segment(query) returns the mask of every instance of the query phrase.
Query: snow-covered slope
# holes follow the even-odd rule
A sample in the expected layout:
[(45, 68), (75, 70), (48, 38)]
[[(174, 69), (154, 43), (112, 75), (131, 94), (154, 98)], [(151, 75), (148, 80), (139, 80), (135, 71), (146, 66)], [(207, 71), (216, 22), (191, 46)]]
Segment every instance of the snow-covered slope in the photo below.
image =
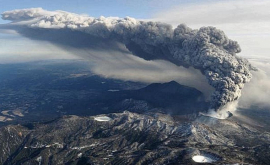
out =
[[(0, 164), (96, 164), (181, 164), (194, 164), (194, 156), (203, 156), (216, 161), (215, 164), (230, 164), (243, 162), (243, 160), (251, 164), (262, 164), (268, 160), (269, 154), (266, 147), (270, 140), (269, 136), (254, 129), (250, 129), (240, 124), (230, 120), (215, 120), (205, 117), (200, 117), (196, 120), (191, 122), (184, 122), (171, 116), (157, 113), (145, 115), (126, 111), (122, 113), (107, 114), (105, 118), (110, 120), (100, 122), (98, 119), (103, 115), (86, 117), (70, 116), (65, 116), (61, 118), (50, 122), (44, 123), (29, 124), (24, 126), (16, 125), (4, 127), (0, 128), (0, 141), (1, 155)], [(259, 149), (265, 152), (259, 156), (256, 154)], [(259, 142), (255, 143), (256, 137), (258, 141), (263, 135), (264, 139)], [(243, 141), (248, 141), (253, 142), (246, 146)]]

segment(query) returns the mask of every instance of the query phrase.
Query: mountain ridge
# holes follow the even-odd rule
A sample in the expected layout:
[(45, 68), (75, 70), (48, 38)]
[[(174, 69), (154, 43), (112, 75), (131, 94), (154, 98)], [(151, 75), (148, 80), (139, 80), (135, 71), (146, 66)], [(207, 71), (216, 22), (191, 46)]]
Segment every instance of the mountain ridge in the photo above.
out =
[[(258, 148), (265, 148), (265, 146), (270, 140), (270, 135), (260, 132), (255, 129), (251, 129), (231, 120), (216, 120), (203, 116), (192, 122), (183, 122), (169, 115), (157, 113), (145, 115), (125, 111), (122, 113), (116, 113), (104, 115), (81, 117), (73, 115), (64, 116), (51, 122), (34, 124), (31, 129), (21, 125), (11, 125), (0, 128), (1, 146), (2, 150), (0, 152), (2, 156), (0, 163), (5, 165), (14, 164), (90, 164), (94, 165), (99, 164), (157, 164), (181, 164), (192, 165), (196, 164), (192, 159), (193, 156), (198, 154), (211, 156), (216, 162), (213, 164), (228, 164), (239, 163), (244, 159), (247, 163), (256, 164), (263, 164), (269, 160), (267, 151), (264, 155), (256, 155)], [(101, 122), (94, 119), (103, 116), (108, 116), (111, 120)], [(251, 140), (263, 136), (265, 140), (258, 143)], [(240, 142), (250, 140), (249, 146)], [(232, 134), (234, 130), (238, 130), (238, 134)], [(237, 158), (232, 155), (238, 154)], [(211, 119), (212, 124), (208, 124)]]

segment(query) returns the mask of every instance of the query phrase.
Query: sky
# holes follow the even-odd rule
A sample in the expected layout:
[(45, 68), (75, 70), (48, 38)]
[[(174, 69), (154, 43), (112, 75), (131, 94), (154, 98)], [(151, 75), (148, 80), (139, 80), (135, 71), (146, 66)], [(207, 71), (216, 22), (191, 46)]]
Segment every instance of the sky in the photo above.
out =
[[(236, 0), (232, 1), (228, 0), (218, 0), (220, 1), (206, 0), (202, 1), (198, 0), (147, 0), (138, 0), (134, 1), (128, 0), (74, 0), (70, 1), (58, 0), (10, 0), (0, 0), (0, 13), (10, 10), (28, 8), (40, 7), (46, 10), (54, 11), (55, 10), (62, 10), (79, 14), (86, 14), (95, 17), (104, 16), (106, 17), (111, 16), (124, 17), (129, 16), (139, 19), (159, 21), (171, 24), (175, 27), (179, 24), (183, 23), (192, 28), (199, 28), (203, 26), (214, 26), (222, 30), (232, 39), (238, 41), (242, 49), (241, 55), (248, 58), (269, 58), (268, 52), (270, 52), (270, 9), (270, 0)], [(23, 38), (18, 35), (7, 32), (0, 31), (0, 63), (11, 62), (21, 59), (27, 60), (31, 59), (30, 54), (37, 54), (41, 52), (34, 48), (37, 44), (28, 39)], [(42, 53), (43, 58), (46, 53), (48, 58), (52, 58), (48, 49), (44, 47)], [(57, 48), (47, 43), (43, 43), (55, 52)], [(65, 52), (59, 50), (60, 57), (64, 57)], [(0, 19), (0, 25), (9, 22)], [(73, 58), (67, 52), (66, 54), (67, 58)], [(34, 60), (40, 57), (36, 55), (32, 59)], [(18, 47), (14, 52), (13, 47)], [(15, 57), (15, 55), (20, 56), (20, 58)], [(16, 40), (12, 39), (16, 36)]]
[[(64, 0), (7, 0), (0, 0), (0, 13), (7, 11), (16, 9), (35, 8), (40, 7), (46, 10), (54, 11), (55, 10), (61, 10), (75, 13), (80, 14), (85, 14), (94, 17), (98, 17), (103, 16), (107, 17), (111, 16), (124, 17), (128, 16), (133, 17), (139, 19), (150, 19), (154, 13), (158, 13), (158, 12), (167, 8), (170, 8), (175, 5), (182, 4), (186, 4), (198, 1), (175, 0), (171, 0), (168, 4), (168, 1), (158, 0), (147, 0), (149, 1), (141, 0), (132, 1), (130, 0), (72, 0), (68, 1)], [(6, 31), (0, 30), (0, 63), (9, 63), (29, 61), (33, 61), (41, 59), (45, 59), (66, 58), (71, 59), (76, 57), (69, 53), (62, 50), (47, 42), (38, 43), (29, 39), (22, 37), (13, 31)], [(0, 19), (0, 24), (4, 24), (10, 22), (5, 20)], [(54, 55), (57, 51), (57, 56)]]
[[(172, 0), (168, 1), (164, 0), (138, 0), (134, 1), (130, 0), (72, 0), (68, 1), (64, 0), (19, 0), (21, 1), (15, 0), (0, 0), (0, 7), (1, 5), (0, 11), (1, 13), (8, 10), (42, 7), (43, 9), (50, 10), (62, 10), (79, 14), (87, 14), (94, 17), (105, 16), (105, 17), (112, 16), (123, 17), (128, 16), (140, 19), (148, 19), (152, 14), (162, 10), (171, 8), (173, 6), (181, 4), (187, 4), (195, 2), (199, 3), (199, 1), (193, 0), (189, 1), (185, 0)], [(4, 21), (1, 19), (0, 23)]]
[(270, 46), (269, 47), (270, 39), (270, 1), (268, 0), (237, 0), (233, 1), (227, 0), (229, 1), (210, 1), (202, 3), (194, 3), (182, 5), (178, 5), (174, 6), (168, 10), (164, 10), (154, 14), (152, 17), (155, 20), (168, 23), (177, 26), (178, 22), (183, 22), (189, 26), (193, 28), (199, 28), (203, 26), (213, 26), (218, 28), (224, 31), (228, 37), (234, 40), (238, 41), (242, 49), (241, 55), (242, 55), (248, 58), (269, 58)]

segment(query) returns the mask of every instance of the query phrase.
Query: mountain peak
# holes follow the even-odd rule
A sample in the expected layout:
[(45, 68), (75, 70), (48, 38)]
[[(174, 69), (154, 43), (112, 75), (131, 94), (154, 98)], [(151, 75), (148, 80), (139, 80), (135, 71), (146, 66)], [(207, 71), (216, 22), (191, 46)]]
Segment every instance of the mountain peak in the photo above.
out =
[(187, 98), (189, 94), (198, 95), (202, 95), (202, 92), (194, 88), (186, 86), (180, 84), (175, 81), (169, 81), (171, 82), (163, 83), (155, 83), (151, 84), (141, 90), (152, 91), (157, 91), (155, 92), (169, 93), (180, 94), (182, 95), (187, 94)]

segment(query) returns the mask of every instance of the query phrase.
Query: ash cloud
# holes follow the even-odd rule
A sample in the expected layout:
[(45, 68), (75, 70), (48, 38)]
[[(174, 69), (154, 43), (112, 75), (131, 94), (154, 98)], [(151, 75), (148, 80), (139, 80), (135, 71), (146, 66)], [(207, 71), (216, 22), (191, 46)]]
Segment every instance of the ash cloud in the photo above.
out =
[[(44, 40), (48, 40), (55, 43), (65, 45), (74, 45), (77, 39), (76, 37), (80, 36), (80, 42), (84, 37), (86, 41), (75, 44), (79, 47), (85, 48), (88, 47), (96, 49), (102, 49), (102, 45), (111, 45), (108, 47), (121, 50), (119, 44), (124, 44), (128, 50), (137, 56), (149, 60), (157, 60), (159, 59), (168, 61), (178, 66), (191, 67), (198, 69), (204, 74), (207, 79), (209, 84), (215, 89), (211, 97), (211, 108), (217, 110), (222, 109), (226, 104), (237, 100), (240, 96), (245, 83), (249, 82), (252, 76), (250, 71), (255, 70), (246, 59), (241, 58), (235, 55), (241, 51), (240, 47), (236, 41), (231, 40), (225, 35), (223, 31), (219, 30), (214, 27), (203, 27), (197, 30), (192, 29), (181, 23), (177, 28), (173, 29), (171, 25), (158, 22), (149, 22), (139, 21), (133, 18), (127, 17), (126, 18), (104, 17), (96, 18), (74, 14), (62, 11), (51, 12), (38, 8), (36, 9), (28, 9), (9, 11), (3, 13), (1, 18), (13, 21), (10, 25), (14, 28), (20, 27), (19, 33), (30, 38)], [(70, 40), (63, 40), (63, 38), (53, 38), (61, 36), (63, 31), (68, 31), (73, 34), (79, 35), (70, 36)], [(90, 38), (94, 39), (94, 42), (88, 42)], [(47, 35), (48, 32), (56, 35)]]

